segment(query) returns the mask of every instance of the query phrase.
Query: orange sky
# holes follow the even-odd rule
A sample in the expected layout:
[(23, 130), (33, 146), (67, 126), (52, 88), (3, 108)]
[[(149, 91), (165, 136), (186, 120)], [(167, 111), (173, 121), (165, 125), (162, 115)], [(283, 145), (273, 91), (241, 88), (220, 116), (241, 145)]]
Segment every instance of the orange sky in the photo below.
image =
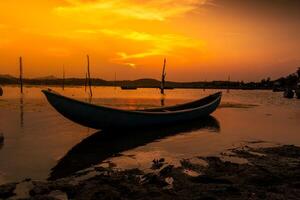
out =
[(178, 81), (212, 80), (213, 79), (226, 80), (230, 73), (233, 80), (259, 80), (268, 76), (275, 78), (294, 72), (300, 65), (300, 3), (296, 0), (160, 0), (22, 0), (12, 0), (8, 1), (0, 1), (0, 74), (18, 75), (18, 57), (22, 54), (24, 61), (24, 73), (26, 77), (36, 77), (52, 75), (61, 76), (62, 72), (62, 66), (65, 65), (67, 76), (78, 77), (84, 77), (86, 69), (86, 53), (91, 56), (91, 76), (107, 79), (113, 79), (116, 72), (118, 79), (134, 79), (146, 77), (159, 78), (163, 62), (163, 58), (167, 56), (167, 79)]

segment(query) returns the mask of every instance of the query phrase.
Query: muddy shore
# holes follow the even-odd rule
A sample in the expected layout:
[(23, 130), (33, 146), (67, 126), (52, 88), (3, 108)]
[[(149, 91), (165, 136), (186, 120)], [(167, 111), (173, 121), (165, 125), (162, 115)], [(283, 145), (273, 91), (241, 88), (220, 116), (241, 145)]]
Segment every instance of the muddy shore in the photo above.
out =
[(138, 169), (122, 170), (117, 170), (110, 167), (106, 168), (98, 166), (78, 172), (69, 177), (48, 181), (36, 181), (28, 179), (18, 183), (11, 183), (0, 186), (0, 199), (94, 199), (102, 199), (106, 200), (123, 199), (193, 199), (197, 200), (220, 199), (300, 199), (300, 147), (290, 145), (263, 147), (257, 144), (264, 143), (259, 141), (248, 143), (242, 146), (231, 149), (222, 153), (218, 156), (210, 157), (199, 157), (192, 160), (181, 160), (181, 166), (177, 167), (170, 165), (162, 158), (153, 161), (151, 172), (146, 173)]

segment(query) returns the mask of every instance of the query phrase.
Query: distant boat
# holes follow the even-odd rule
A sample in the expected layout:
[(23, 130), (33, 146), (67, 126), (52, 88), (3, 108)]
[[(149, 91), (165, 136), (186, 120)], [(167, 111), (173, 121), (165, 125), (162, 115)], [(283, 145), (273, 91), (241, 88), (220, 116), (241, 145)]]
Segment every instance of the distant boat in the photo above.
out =
[(135, 90), (138, 88), (135, 86), (121, 86), (121, 89), (124, 90)]
[(284, 97), (287, 98), (291, 99), (294, 98), (294, 91), (292, 89), (288, 88), (286, 89), (285, 89), (284, 93)]
[(278, 87), (274, 87), (273, 90), (273, 92), (282, 92), (286, 90), (283, 88)]
[(280, 82), (275, 82), (273, 86), (273, 92), (283, 92), (286, 90), (281, 86)]
[(3, 94), (3, 90), (1, 86), (0, 88), (0, 96), (4, 95)]
[(300, 84), (299, 82), (295, 91), (295, 93), (298, 99), (300, 99)]
[(300, 88), (296, 89), (295, 92), (298, 100), (299, 98), (300, 100)]
[(174, 87), (166, 86), (163, 88), (166, 90), (171, 90), (176, 89)]
[(206, 117), (216, 110), (221, 101), (222, 93), (220, 92), (214, 94), (198, 100), (189, 103), (173, 106), (150, 109), (129, 111), (130, 110), (124, 110), (101, 106), (96, 105), (80, 101), (64, 96), (50, 90), (43, 90), (42, 92), (44, 93), (49, 103), (61, 114), (70, 120), (81, 125), (96, 129), (133, 129), (138, 128), (163, 126), (173, 124), (189, 121), (195, 119)]

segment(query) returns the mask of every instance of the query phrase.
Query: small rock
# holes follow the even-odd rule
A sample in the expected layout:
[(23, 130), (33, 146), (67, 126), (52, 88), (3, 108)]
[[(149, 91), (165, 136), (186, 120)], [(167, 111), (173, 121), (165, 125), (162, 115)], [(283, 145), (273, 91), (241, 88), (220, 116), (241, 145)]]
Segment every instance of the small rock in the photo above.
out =
[(22, 181), (25, 182), (29, 182), (33, 180), (30, 178), (26, 178)]
[(16, 187), (17, 184), (15, 183), (9, 183), (11, 184), (7, 184), (0, 186), (0, 199), (3, 199), (1, 198), (5, 199), (11, 197), (15, 195), (14, 191)]
[(30, 190), (30, 193), (29, 191), (30, 196), (35, 196), (48, 194), (50, 192), (49, 185), (48, 187), (47, 183), (39, 182), (33, 182), (34, 186), (34, 188)]
[(33, 186), (32, 182), (28, 181), (23, 181), (19, 183), (18, 183), (15, 190), (14, 191), (15, 195), (14, 198), (17, 199), (28, 199), (30, 197), (29, 192), (33, 187)]
[(121, 199), (121, 195), (120, 194), (117, 190), (112, 187), (107, 187), (109, 186), (105, 187), (105, 186), (103, 187), (98, 189), (98, 191), (92, 196), (91, 200), (100, 200), (98, 199), (105, 200), (117, 200)]
[(232, 184), (232, 182), (226, 179), (218, 178), (211, 177), (206, 175), (199, 175), (201, 176), (193, 177), (192, 179), (194, 182), (206, 184)]
[(56, 191), (51, 191), (48, 195), (48, 197), (53, 197), (54, 199), (61, 200), (68, 200), (68, 198), (67, 194), (59, 190), (54, 190)]
[(94, 167), (95, 171), (100, 172), (106, 172), (107, 170), (107, 169), (101, 166), (96, 166), (98, 167)]
[(185, 169), (193, 169), (193, 166), (191, 162), (187, 159), (182, 159), (181, 161), (180, 159), (181, 166)]
[(156, 170), (156, 169), (160, 169), (164, 164), (165, 159), (163, 158), (159, 159), (160, 160), (156, 159), (155, 159), (151, 162), (153, 162), (151, 169)]
[(168, 185), (168, 183), (166, 183), (164, 179), (163, 179), (157, 175), (152, 173), (150, 173), (145, 175), (144, 176), (144, 183), (152, 184), (160, 187), (163, 187)]
[(160, 170), (159, 174), (161, 175), (159, 176), (165, 176), (169, 175), (172, 171), (174, 167), (173, 165), (169, 165), (165, 167), (161, 170)]
[(69, 196), (73, 196), (76, 192), (78, 188), (79, 187), (70, 183), (66, 180), (64, 180), (60, 179), (62, 180), (58, 180), (54, 182), (53, 182), (49, 185), (49, 189), (52, 191), (60, 191), (67, 194)]
[(60, 200), (53, 197), (46, 195), (38, 195), (29, 199), (32, 200)]

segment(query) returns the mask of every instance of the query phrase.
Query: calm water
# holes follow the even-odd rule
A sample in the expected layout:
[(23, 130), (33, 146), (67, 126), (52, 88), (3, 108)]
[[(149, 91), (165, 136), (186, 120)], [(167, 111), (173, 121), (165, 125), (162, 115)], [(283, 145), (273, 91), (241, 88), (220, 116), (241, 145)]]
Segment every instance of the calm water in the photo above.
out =
[[(224, 92), (222, 104), (212, 117), (203, 122), (195, 122), (153, 131), (141, 131), (137, 130), (129, 134), (121, 134), (117, 137), (107, 132), (99, 132), (73, 123), (62, 117), (49, 105), (40, 91), (43, 87), (26, 87), (24, 95), (20, 95), (18, 87), (4, 87), (4, 96), (0, 98), (0, 133), (4, 133), (5, 139), (4, 143), (0, 148), (0, 184), (10, 181), (17, 181), (29, 177), (36, 179), (45, 179), (50, 176), (57, 177), (94, 165), (113, 162), (118, 167), (123, 168), (138, 167), (147, 170), (153, 159), (164, 157), (170, 163), (177, 164), (180, 159), (206, 155), (213, 155), (233, 146), (246, 141), (261, 140), (276, 143), (300, 145), (300, 100), (295, 99), (291, 100), (282, 98), (282, 94), (268, 91), (236, 91)], [(128, 109), (144, 108), (161, 106), (161, 104), (172, 105), (193, 100), (217, 91), (214, 90), (168, 90), (163, 101), (157, 89), (139, 89), (135, 91), (123, 91), (117, 88), (109, 87), (93, 87), (94, 94), (93, 103)], [(59, 88), (51, 88), (66, 95), (87, 101), (88, 96), (82, 87), (66, 88), (64, 92)]]

